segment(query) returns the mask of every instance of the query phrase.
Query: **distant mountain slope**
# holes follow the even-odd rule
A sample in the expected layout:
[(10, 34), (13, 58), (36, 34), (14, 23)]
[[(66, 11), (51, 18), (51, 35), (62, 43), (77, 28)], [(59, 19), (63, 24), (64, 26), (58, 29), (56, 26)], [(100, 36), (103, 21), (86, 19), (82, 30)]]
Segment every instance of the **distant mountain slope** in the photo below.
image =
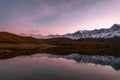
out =
[(103, 39), (89, 38), (85, 39), (84, 37), (84, 39), (74, 40), (66, 38), (60, 38), (48, 39), (44, 39), (43, 42), (53, 45), (59, 46), (57, 47), (49, 49), (51, 48), (49, 48), (47, 51), (49, 53), (54, 53), (63, 54), (61, 53), (66, 54), (73, 53), (88, 54), (86, 55), (90, 54), (94, 54), (99, 55), (97, 54), (104, 55), (120, 55), (119, 52), (120, 54), (120, 38), (116, 37), (116, 38)]
[(111, 28), (107, 29), (103, 29), (105, 28), (101, 29), (97, 30), (99, 29), (97, 29), (89, 31), (86, 30), (82, 31), (78, 31), (74, 33), (64, 35), (62, 36), (67, 37), (73, 39), (87, 38), (107, 38), (120, 37), (120, 25), (118, 24), (114, 24)]
[(53, 46), (43, 42), (38, 39), (37, 39), (30, 37), (25, 37), (17, 35), (12, 33), (4, 32), (0, 32), (0, 52), (4, 50), (1, 49), (43, 49), (51, 47), (53, 47)]
[(53, 35), (43, 36), (39, 35), (41, 36), (37, 35), (32, 35), (32, 37), (40, 39), (44, 39), (57, 38), (66, 38), (75, 39), (88, 38), (107, 38), (120, 37), (120, 24), (114, 24), (111, 28), (105, 29), (106, 28), (101, 29), (89, 30), (80, 31), (80, 30), (74, 33), (71, 33), (63, 35)]
[(25, 37), (17, 35), (12, 33), (4, 32), (0, 32), (0, 42), (11, 42), (18, 43), (16, 42), (21, 43), (40, 43), (40, 40), (30, 37)]

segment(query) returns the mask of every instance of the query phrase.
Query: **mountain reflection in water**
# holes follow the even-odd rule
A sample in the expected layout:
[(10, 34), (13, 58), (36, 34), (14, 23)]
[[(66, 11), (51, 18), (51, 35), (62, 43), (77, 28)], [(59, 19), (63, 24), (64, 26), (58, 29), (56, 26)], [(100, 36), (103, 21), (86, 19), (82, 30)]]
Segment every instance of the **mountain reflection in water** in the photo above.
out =
[(105, 55), (106, 56), (93, 55), (95, 56), (84, 55), (74, 54), (68, 55), (62, 56), (64, 55), (57, 55), (45, 54), (41, 54), (37, 53), (39, 54), (32, 55), (38, 57), (39, 56), (40, 57), (45, 56), (51, 58), (62, 58), (74, 60), (79, 63), (91, 63), (103, 65), (107, 66), (107, 65), (112, 67), (116, 70), (120, 70), (120, 57), (109, 56)]
[[(94, 56), (82, 55), (77, 54), (65, 55), (58, 55), (46, 54), (39, 53), (29, 56), (21, 56), (5, 60), (0, 60), (0, 80), (120, 80), (120, 70), (119, 72), (120, 66), (120, 59), (119, 57), (107, 56), (97, 56), (99, 55)], [(100, 65), (95, 65), (98, 64)], [(103, 66), (104, 65), (106, 66)]]

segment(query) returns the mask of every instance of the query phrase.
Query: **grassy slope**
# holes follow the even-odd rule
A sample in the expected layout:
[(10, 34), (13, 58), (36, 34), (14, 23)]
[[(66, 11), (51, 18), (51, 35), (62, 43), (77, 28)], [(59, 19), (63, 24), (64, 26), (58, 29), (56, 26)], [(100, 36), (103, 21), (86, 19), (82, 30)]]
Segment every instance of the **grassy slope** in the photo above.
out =
[(39, 51), (41, 51), (48, 48), (54, 47), (55, 46), (51, 45), (44, 43), (44, 42), (34, 38), (30, 37), (24, 37), (14, 34), (6, 32), (0, 32), (0, 59), (6, 59), (11, 58), (16, 56), (25, 55), (29, 55), (37, 53)]
[(52, 47), (52, 46), (41, 41), (37, 39), (30, 37), (26, 37), (18, 36), (18, 35), (6, 32), (0, 32), (0, 50), (3, 49), (43, 49), (47, 48)]
[(89, 54), (112, 54), (119, 55), (120, 51), (120, 38), (116, 38), (112, 39), (82, 39), (78, 40), (64, 39), (48, 39), (43, 41), (49, 44), (56, 45), (59, 47), (49, 49), (46, 51), (50, 52), (54, 52), (58, 53), (56, 52), (63, 53), (74, 53)]
[(30, 37), (24, 37), (14, 34), (6, 32), (0, 32), (0, 42), (3, 43), (19, 43), (17, 42), (22, 43), (39, 43), (40, 41), (34, 38)]

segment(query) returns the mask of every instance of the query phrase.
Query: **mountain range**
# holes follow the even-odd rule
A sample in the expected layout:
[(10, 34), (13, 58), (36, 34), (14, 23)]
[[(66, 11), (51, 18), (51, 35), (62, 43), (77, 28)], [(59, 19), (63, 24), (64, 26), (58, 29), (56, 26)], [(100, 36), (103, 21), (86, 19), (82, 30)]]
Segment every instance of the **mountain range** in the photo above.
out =
[[(26, 55), (27, 53), (23, 51), (30, 50), (33, 54), (35, 49), (35, 53), (38, 52), (46, 53), (61, 54), (67, 54), (76, 53), (85, 55), (109, 55), (120, 56), (120, 39), (119, 35), (120, 27), (117, 23), (110, 28), (108, 29), (104, 29), (89, 31), (78, 31), (74, 33), (62, 35), (51, 35), (44, 37), (45, 36), (41, 36), (42, 39), (39, 38), (39, 35), (37, 35), (38, 39), (30, 37), (31, 36), (35, 37), (34, 35), (26, 36), (22, 36), (7, 32), (0, 32), (0, 59), (11, 57), (13, 57), (19, 55), (25, 54)], [(91, 36), (96, 35), (98, 34), (110, 34), (113, 36), (108, 36), (103, 38), (101, 37), (96, 37), (88, 38)], [(86, 32), (87, 34), (84, 33)], [(113, 37), (115, 38), (110, 38)], [(21, 51), (22, 49), (22, 53)], [(31, 51), (32, 50), (34, 51)]]
[[(29, 36), (31, 36), (38, 39), (44, 39), (59, 38), (66, 38), (75, 39), (90, 38), (105, 38), (106, 39), (107, 38), (120, 37), (120, 24), (114, 24), (113, 26), (107, 29), (103, 28), (102, 29), (88, 30), (82, 30), (84, 31), (80, 30), (79, 30), (74, 33), (70, 33), (62, 35), (50, 35), (46, 36), (38, 35), (32, 35), (34, 34), (30, 35), (26, 35)], [(23, 36), (27, 36), (25, 35), (23, 34)]]

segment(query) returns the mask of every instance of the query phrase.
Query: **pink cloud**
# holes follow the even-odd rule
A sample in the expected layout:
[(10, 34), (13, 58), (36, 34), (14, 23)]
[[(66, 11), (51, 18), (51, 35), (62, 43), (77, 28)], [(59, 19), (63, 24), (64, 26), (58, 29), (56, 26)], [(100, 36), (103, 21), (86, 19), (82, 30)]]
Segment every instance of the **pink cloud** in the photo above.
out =
[[(42, 1), (43, 3), (39, 5), (35, 6), (32, 5), (26, 2), (25, 4), (24, 0), (23, 1), (20, 5), (20, 7), (22, 6), (29, 10), (30, 8), (31, 12), (30, 10), (31, 13), (27, 15), (26, 14), (18, 13), (17, 11), (12, 14), (12, 18), (8, 22), (4, 22), (5, 24), (5, 26), (10, 26), (9, 29), (3, 28), (9, 31), (10, 30), (18, 33), (19, 32), (28, 32), (32, 30), (35, 31), (39, 30), (39, 32), (35, 32), (36, 34), (38, 33), (46, 35), (51, 34), (63, 34), (71, 32), (74, 32), (78, 30), (91, 29), (100, 28), (105, 26), (109, 27), (114, 23), (120, 21), (120, 19), (118, 18), (120, 11), (116, 9), (120, 8), (119, 7), (119, 0), (118, 3), (117, 3), (113, 1), (108, 2), (106, 1), (98, 3), (91, 4), (90, 7), (87, 2), (88, 1), (89, 3), (89, 0), (73, 0), (62, 2), (58, 4), (53, 5), (45, 3), (44, 0)], [(57, 16), (57, 19), (49, 25), (44, 25), (40, 23), (36, 22), (35, 21), (36, 18), (42, 18), (51, 16), (55, 16), (53, 15)], [(83, 5), (84, 7), (78, 5), (82, 5), (85, 1), (86, 2), (86, 6)], [(35, 0), (39, 3), (41, 3), (41, 0)], [(19, 3), (19, 0), (17, 0), (17, 3)], [(110, 25), (105, 25), (105, 24), (109, 24)], [(77, 8), (76, 6), (77, 5)], [(97, 26), (99, 27), (96, 27)]]

